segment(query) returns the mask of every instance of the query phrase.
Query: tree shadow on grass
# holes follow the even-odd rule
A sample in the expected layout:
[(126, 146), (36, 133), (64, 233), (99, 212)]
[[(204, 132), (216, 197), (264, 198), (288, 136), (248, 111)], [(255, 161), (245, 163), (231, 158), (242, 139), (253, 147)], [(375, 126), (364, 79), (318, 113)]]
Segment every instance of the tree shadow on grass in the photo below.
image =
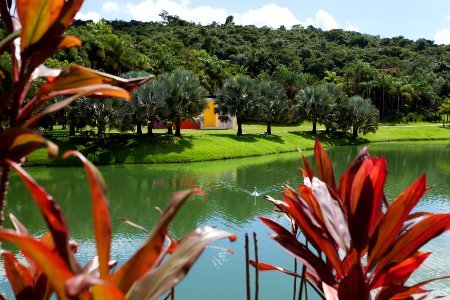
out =
[(312, 141), (319, 139), (322, 143), (330, 146), (349, 145), (357, 145), (369, 143), (369, 140), (360, 136), (359, 136), (355, 142), (351, 139), (351, 135), (345, 132), (335, 132), (327, 133), (324, 131), (318, 131), (316, 135), (312, 134), (312, 132), (308, 131), (289, 131), (289, 133), (293, 134)]
[(262, 139), (273, 142), (278, 143), (283, 145), (284, 141), (281, 137), (274, 134), (269, 135), (265, 134), (244, 134), (241, 136), (234, 135), (228, 134), (214, 134), (214, 136), (216, 136), (224, 138), (228, 138), (234, 140), (238, 142), (252, 143)]
[(110, 134), (104, 145), (96, 142), (90, 141), (82, 152), (86, 156), (97, 165), (114, 164), (120, 164), (129, 161), (136, 163), (144, 163), (145, 159), (148, 155), (166, 153), (181, 153), (187, 148), (192, 148), (192, 146), (194, 137), (175, 137), (171, 135), (163, 134), (156, 134), (153, 136), (129, 134)]

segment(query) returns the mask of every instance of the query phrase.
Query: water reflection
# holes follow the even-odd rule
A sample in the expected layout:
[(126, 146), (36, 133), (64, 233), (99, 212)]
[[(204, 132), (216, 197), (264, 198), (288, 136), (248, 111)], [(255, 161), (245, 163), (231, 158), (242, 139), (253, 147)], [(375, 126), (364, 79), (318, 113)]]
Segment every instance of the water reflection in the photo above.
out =
[[(121, 263), (142, 244), (145, 237), (142, 233), (120, 222), (118, 218), (127, 218), (150, 229), (158, 218), (159, 214), (154, 207), (164, 208), (173, 191), (200, 186), (207, 194), (207, 199), (196, 196), (184, 206), (171, 225), (170, 231), (176, 237), (180, 237), (196, 227), (208, 225), (231, 231), (238, 235), (238, 241), (232, 244), (222, 240), (217, 245), (232, 249), (236, 253), (232, 256), (223, 250), (207, 249), (186, 280), (177, 287), (177, 299), (208, 299), (212, 298), (245, 299), (245, 281), (243, 244), (245, 232), (257, 232), (259, 238), (260, 260), (292, 269), (292, 259), (270, 240), (267, 235), (269, 231), (254, 217), (258, 215), (276, 217), (271, 205), (261, 198), (266, 194), (279, 198), (282, 183), (297, 186), (301, 181), (301, 173), (297, 170), (301, 165), (299, 153), (215, 162), (178, 165), (144, 165), (99, 167), (107, 183), (114, 231), (113, 256)], [(391, 200), (423, 173), (427, 172), (428, 184), (436, 186), (422, 199), (419, 209), (437, 212), (450, 212), (450, 149), (443, 144), (406, 144), (376, 144), (369, 147), (372, 156), (385, 156), (388, 162), (387, 196)], [(29, 173), (50, 192), (62, 207), (67, 217), (73, 238), (80, 242), (79, 259), (84, 263), (95, 254), (91, 221), (90, 196), (84, 171), (80, 168), (29, 168)], [(11, 189), (7, 210), (13, 212), (35, 234), (40, 234), (46, 229), (42, 217), (37, 213), (33, 203), (17, 176), (12, 176)], [(435, 273), (444, 274), (450, 270), (450, 261), (445, 255), (450, 238), (448, 233), (428, 246), (428, 250), (435, 252), (428, 260), (426, 266), (416, 278), (428, 278)], [(291, 299), (291, 279), (281, 274), (265, 274), (261, 276), (261, 299)], [(328, 151), (333, 162), (338, 178), (362, 147), (337, 147)], [(441, 282), (436, 285), (450, 294), (450, 282)], [(0, 287), (1, 291), (8, 289), (2, 276)], [(222, 293), (223, 287), (231, 287), (226, 295)], [(260, 196), (252, 196), (255, 186)]]

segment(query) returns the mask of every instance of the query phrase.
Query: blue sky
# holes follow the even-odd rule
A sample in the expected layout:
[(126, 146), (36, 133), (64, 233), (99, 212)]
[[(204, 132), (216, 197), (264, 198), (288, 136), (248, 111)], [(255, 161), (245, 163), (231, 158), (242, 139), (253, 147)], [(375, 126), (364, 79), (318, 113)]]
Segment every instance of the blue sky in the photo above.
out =
[(346, 0), (274, 0), (270, 1), (260, 0), (249, 1), (239, 0), (218, 1), (194, 0), (86, 0), (77, 18), (98, 20), (98, 18), (149, 21), (160, 21), (159, 14), (163, 9), (186, 20), (208, 25), (213, 21), (224, 23), (227, 15), (233, 15), (235, 23), (244, 25), (251, 24), (258, 26), (269, 26), (277, 29), (282, 24), (288, 28), (297, 23), (306, 26), (311, 25), (327, 30), (335, 28), (339, 28), (386, 37), (403, 36), (410, 39), (426, 38), (434, 41), (439, 44), (450, 44), (450, 0), (388, 0), (368, 1)]

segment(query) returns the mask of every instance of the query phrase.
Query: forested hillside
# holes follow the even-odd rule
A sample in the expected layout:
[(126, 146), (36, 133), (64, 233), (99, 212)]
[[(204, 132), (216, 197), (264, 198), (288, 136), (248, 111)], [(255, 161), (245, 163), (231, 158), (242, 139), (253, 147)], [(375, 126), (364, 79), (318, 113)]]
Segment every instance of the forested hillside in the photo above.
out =
[(58, 52), (48, 64), (64, 66), (74, 63), (119, 75), (131, 70), (143, 70), (157, 75), (180, 68), (189, 70), (198, 75), (202, 84), (210, 94), (215, 94), (222, 86), (226, 79), (237, 74), (245, 74), (260, 80), (274, 80), (283, 84), (290, 98), (307, 86), (318, 85), (324, 81), (337, 84), (350, 96), (357, 95), (371, 99), (379, 110), (381, 119), (394, 120), (402, 118), (413, 121), (418, 119), (432, 120), (437, 118), (438, 109), (450, 94), (450, 46), (436, 45), (432, 41), (424, 39), (413, 41), (403, 37), (385, 38), (338, 29), (326, 31), (312, 27), (295, 26), (291, 29), (234, 25), (232, 17), (228, 17), (224, 24), (214, 23), (206, 26), (190, 23), (162, 11), (162, 22), (114, 21), (101, 21), (97, 24), (77, 20), (68, 33), (78, 36), (83, 40), (83, 47)]

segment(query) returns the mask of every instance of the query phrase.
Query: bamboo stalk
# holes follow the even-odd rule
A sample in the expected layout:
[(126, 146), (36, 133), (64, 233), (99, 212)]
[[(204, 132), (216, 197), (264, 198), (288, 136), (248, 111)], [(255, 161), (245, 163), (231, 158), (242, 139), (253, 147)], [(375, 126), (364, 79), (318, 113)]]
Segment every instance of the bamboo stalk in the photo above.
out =
[(9, 179), (10, 167), (5, 163), (3, 163), (2, 168), (1, 178), (0, 189), (0, 228), (3, 228), (4, 216), (4, 211), (6, 206), (7, 198), (7, 192), (9, 183)]
[(246, 266), (246, 278), (247, 300), (250, 300), (250, 294), (251, 296), (250, 289), (250, 279), (249, 260), (249, 242), (248, 233), (246, 233), (245, 236), (245, 246), (246, 262), (245, 260)]
[[(299, 293), (298, 300), (301, 300), (302, 298), (303, 293), (303, 289), (305, 285), (304, 282), (305, 282), (304, 277), (305, 277), (306, 269), (305, 265), (303, 263), (302, 271), (302, 275), (300, 281), (300, 288)], [(305, 292), (306, 294), (306, 289)]]
[(258, 300), (259, 296), (259, 263), (258, 252), (257, 237), (256, 232), (253, 232), (254, 245), (255, 259), (256, 264), (255, 273), (256, 273), (255, 278), (255, 300)]
[[(293, 300), (297, 299), (296, 298), (297, 292), (296, 294), (297, 286), (297, 278), (298, 277), (294, 276), (294, 281), (293, 296)], [(297, 260), (298, 259), (294, 258), (294, 273), (297, 273)]]

